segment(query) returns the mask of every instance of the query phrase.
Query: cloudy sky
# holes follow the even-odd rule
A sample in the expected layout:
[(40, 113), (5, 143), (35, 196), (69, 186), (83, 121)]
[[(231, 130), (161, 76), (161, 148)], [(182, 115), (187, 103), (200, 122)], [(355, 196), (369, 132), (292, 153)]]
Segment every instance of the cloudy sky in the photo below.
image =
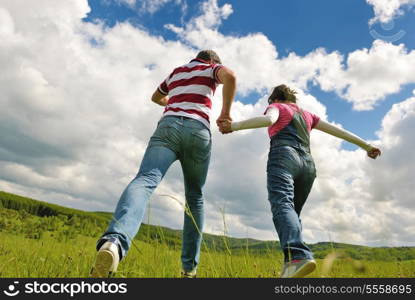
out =
[[(415, 145), (415, 54), (415, 29), (414, 0), (319, 0), (265, 1), (208, 0), (202, 1), (178, 0), (37, 0), (1, 0), (0, 5), (0, 163), (0, 190), (19, 194), (61, 205), (92, 211), (113, 211), (121, 192), (137, 171), (148, 141), (162, 113), (162, 108), (150, 102), (150, 96), (157, 86), (173, 68), (189, 61), (202, 48), (216, 49), (226, 66), (234, 70), (238, 78), (238, 94), (233, 107), (232, 118), (238, 120), (261, 114), (266, 106), (266, 97), (272, 87), (281, 83), (287, 83), (299, 90), (301, 106), (379, 146), (384, 152), (378, 160), (369, 160), (361, 149), (316, 131), (312, 131), (312, 150), (319, 175), (302, 214), (305, 241), (309, 242), (332, 241), (368, 245), (415, 245), (415, 200), (413, 194), (415, 158), (412, 149)], [(224, 233), (223, 215), (229, 236), (276, 239), (267, 198), (265, 168), (269, 141), (265, 129), (245, 131), (223, 136), (212, 126), (214, 143), (210, 171), (206, 187), (206, 233)], [(180, 167), (175, 163), (151, 200), (147, 219), (151, 223), (176, 228), (182, 227), (183, 209), (180, 203), (164, 195), (171, 195), (183, 202), (184, 194)], [(221, 99), (219, 89), (214, 100), (213, 118), (219, 114)]]

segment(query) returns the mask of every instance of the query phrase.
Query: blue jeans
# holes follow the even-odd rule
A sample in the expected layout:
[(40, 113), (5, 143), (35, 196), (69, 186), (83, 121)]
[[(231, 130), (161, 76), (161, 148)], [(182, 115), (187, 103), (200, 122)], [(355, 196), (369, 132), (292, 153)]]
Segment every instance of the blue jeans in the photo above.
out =
[(211, 149), (211, 135), (210, 130), (197, 120), (181, 117), (167, 116), (160, 120), (156, 130), (150, 140), (138, 173), (135, 178), (131, 181), (122, 194), (117, 205), (113, 218), (107, 230), (97, 244), (97, 250), (107, 240), (111, 239), (119, 245), (121, 258), (125, 256), (131, 245), (132, 240), (138, 231), (144, 216), (148, 200), (164, 176), (171, 164), (176, 160), (180, 161), (184, 177), (186, 203), (192, 217), (185, 213), (182, 242), (182, 253), (181, 257), (183, 270), (188, 271), (195, 269), (199, 261), (204, 217), (202, 189), (205, 183), (209, 165)]
[(313, 160), (310, 153), (301, 149), (286, 145), (280, 145), (276, 144), (271, 146), (269, 154), (267, 169), (267, 184), (269, 201), (270, 201), (274, 224), (278, 234), (285, 262), (292, 260), (305, 259), (314, 259), (310, 250), (303, 241), (300, 214), (302, 208), (309, 194), (316, 176), (316, 172)]

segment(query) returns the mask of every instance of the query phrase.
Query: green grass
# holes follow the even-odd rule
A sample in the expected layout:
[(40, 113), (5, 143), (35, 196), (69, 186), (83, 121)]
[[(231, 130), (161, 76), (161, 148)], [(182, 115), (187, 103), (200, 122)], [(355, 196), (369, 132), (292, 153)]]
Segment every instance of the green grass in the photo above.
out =
[[(111, 214), (100, 212), (85, 212), (0, 192), (0, 268), (0, 277), (45, 277), (49, 278), (78, 277), (87, 277), (95, 258), (95, 243), (108, 224)], [(310, 276), (314, 277), (415, 277), (415, 249), (410, 247), (377, 248), (328, 242), (310, 245), (317, 259), (318, 267)], [(280, 276), (282, 257), (278, 242), (272, 241), (260, 241), (252, 239), (238, 239), (222, 236), (204, 234), (204, 241), (202, 245), (201, 261), (198, 270), (198, 277), (221, 278), (274, 278)], [(179, 277), (181, 269), (180, 255), (181, 241), (181, 231), (143, 224), (126, 258), (121, 263), (114, 277), (143, 277), (152, 278)]]
[[(46, 236), (36, 240), (26, 238), (12, 234), (0, 233), (0, 238), (2, 242), (0, 246), (0, 277), (33, 277), (62, 278), (87, 277), (95, 257), (95, 251), (94, 247), (96, 239), (89, 237), (79, 236), (69, 241), (57, 241), (54, 237)], [(281, 256), (278, 252), (262, 255), (252, 255), (248, 253), (242, 253), (230, 255), (225, 252), (202, 251), (198, 277), (219, 278), (272, 278), (279, 277), (281, 265)], [(153, 244), (138, 242), (139, 252), (135, 247), (131, 249), (129, 255), (121, 263), (115, 277), (128, 278), (172, 278), (180, 276), (180, 251), (159, 243)], [(327, 274), (322, 271), (324, 260), (317, 260), (318, 268), (310, 277), (415, 277), (415, 260), (401, 261), (356, 261), (348, 259), (337, 259)]]

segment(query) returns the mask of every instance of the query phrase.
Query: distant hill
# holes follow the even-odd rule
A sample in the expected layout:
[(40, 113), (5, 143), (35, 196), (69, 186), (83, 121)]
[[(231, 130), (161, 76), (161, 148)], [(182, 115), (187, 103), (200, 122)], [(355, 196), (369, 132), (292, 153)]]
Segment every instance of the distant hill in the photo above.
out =
[[(71, 224), (70, 220), (77, 219), (76, 222), (93, 223), (96, 227), (101, 228), (98, 234), (102, 234), (112, 217), (112, 213), (106, 212), (89, 212), (65, 207), (45, 202), (0, 191), (0, 209), (14, 210), (20, 212), (43, 218), (57, 217), (64, 218)], [(275, 241), (266, 242), (252, 239), (241, 239), (215, 235), (204, 233), (204, 243), (207, 247), (218, 250), (248, 248), (253, 250), (260, 249), (278, 249), (279, 243)], [(143, 223), (136, 238), (146, 241), (155, 240), (160, 240), (172, 246), (181, 246), (181, 240), (182, 230), (176, 230), (161, 226), (150, 225)], [(93, 232), (98, 230), (89, 230), (89, 233), (79, 232), (89, 236), (94, 236)]]
[[(63, 239), (67, 239), (77, 234), (98, 238), (104, 231), (113, 213), (105, 212), (89, 212), (65, 207), (16, 195), (0, 191), (0, 231), (22, 234), (29, 238), (40, 238), (46, 231)], [(334, 250), (354, 259), (377, 260), (400, 260), (415, 259), (415, 247), (381, 247), (377, 248), (333, 242), (322, 242), (309, 245), (317, 258), (322, 258)], [(239, 252), (248, 250), (257, 253), (281, 250), (278, 241), (264, 241), (247, 238), (235, 238), (204, 233), (204, 246), (219, 251)], [(175, 248), (181, 248), (181, 230), (176, 230), (160, 226), (142, 224), (136, 239), (153, 243), (161, 242)]]

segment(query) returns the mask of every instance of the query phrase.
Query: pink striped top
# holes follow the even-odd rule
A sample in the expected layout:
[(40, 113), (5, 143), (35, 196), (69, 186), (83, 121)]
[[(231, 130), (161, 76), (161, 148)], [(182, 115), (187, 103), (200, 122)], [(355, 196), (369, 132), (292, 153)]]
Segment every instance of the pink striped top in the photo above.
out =
[[(277, 108), (279, 111), (279, 116), (277, 121), (272, 125), (268, 128), (268, 132), (270, 139), (274, 136), (291, 122), (293, 118), (295, 112), (300, 112), (300, 108), (294, 103), (273, 103), (266, 108), (265, 114), (267, 110), (273, 107)], [(318, 116), (307, 111), (303, 110), (303, 117), (306, 123), (308, 132), (310, 132), (317, 124), (320, 119)]]
[(194, 59), (189, 63), (177, 68), (159, 85), (158, 90), (164, 95), (169, 95), (169, 100), (164, 112), (163, 116), (169, 115), (190, 117), (203, 123), (206, 127), (210, 128), (210, 120), (209, 118), (212, 105), (211, 99), (217, 86), (220, 82), (217, 76), (217, 72), (224, 66), (217, 64), (210, 64), (203, 60), (199, 59)]

